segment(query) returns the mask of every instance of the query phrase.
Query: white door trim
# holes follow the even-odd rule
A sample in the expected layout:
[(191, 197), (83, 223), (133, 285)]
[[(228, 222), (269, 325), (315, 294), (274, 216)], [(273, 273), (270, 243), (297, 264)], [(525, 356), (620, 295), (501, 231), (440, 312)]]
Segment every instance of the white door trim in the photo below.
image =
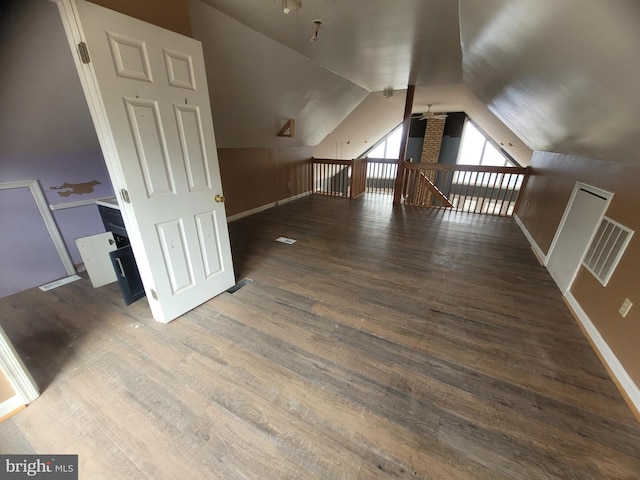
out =
[[(116, 149), (108, 126), (103, 102), (90, 69), (83, 68), (79, 52), (76, 46), (76, 54), (72, 55), (79, 77), (101, 148), (106, 163), (117, 156)], [(83, 42), (84, 36), (78, 20), (79, 16), (75, 3), (71, 0), (49, 0), (57, 4), (66, 36), (70, 44), (77, 46)], [(109, 169), (109, 174), (117, 196), (121, 194), (117, 190), (118, 186), (126, 185), (123, 178), (119, 175), (117, 169)]]
[(19, 188), (29, 188), (48, 231), (68, 276), (76, 273), (73, 263), (65, 246), (62, 238), (37, 180), (27, 180), (25, 181), (19, 181), (0, 183), (0, 190), (14, 189)]
[(17, 401), (14, 396), (10, 399), (12, 406), (18, 406), (22, 404), (29, 404), (39, 396), (39, 390), (34, 380), (27, 370), (4, 331), (0, 326), (0, 368), (7, 377), (16, 394), (19, 398)]
[[(583, 190), (604, 199), (605, 201), (605, 206), (598, 222), (598, 226), (606, 212), (613, 197), (614, 193), (602, 189), (582, 182), (577, 181), (575, 185), (569, 200), (565, 208), (564, 212), (546, 256), (544, 264), (547, 268), (553, 254), (574, 202), (579, 191)], [(573, 274), (566, 291), (562, 291), (563, 295), (569, 291), (578, 272), (583, 259), (597, 229), (597, 224), (587, 244), (584, 252), (582, 252), (581, 258)]]

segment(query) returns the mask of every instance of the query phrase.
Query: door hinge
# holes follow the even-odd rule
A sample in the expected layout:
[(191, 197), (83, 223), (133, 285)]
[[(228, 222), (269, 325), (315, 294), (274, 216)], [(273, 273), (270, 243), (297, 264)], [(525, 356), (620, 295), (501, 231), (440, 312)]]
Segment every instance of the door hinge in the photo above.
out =
[(156, 291), (153, 289), (151, 289), (151, 292), (153, 299), (158, 300), (158, 297)]
[(89, 52), (87, 46), (85, 42), (81, 42), (78, 44), (78, 48), (80, 56), (82, 63), (86, 64), (90, 63), (90, 59)]
[(120, 190), (121, 196), (122, 198), (125, 203), (131, 203), (129, 195), (127, 190), (126, 189), (122, 189)]

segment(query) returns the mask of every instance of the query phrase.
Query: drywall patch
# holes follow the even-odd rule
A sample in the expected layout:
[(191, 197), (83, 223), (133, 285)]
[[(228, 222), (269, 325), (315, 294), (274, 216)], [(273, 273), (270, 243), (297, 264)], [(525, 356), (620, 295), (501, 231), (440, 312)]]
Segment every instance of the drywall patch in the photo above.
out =
[(69, 183), (65, 183), (59, 186), (53, 186), (49, 188), (52, 190), (64, 190), (56, 192), (63, 197), (67, 197), (73, 194), (83, 195), (84, 194), (89, 194), (93, 193), (96, 186), (102, 183), (98, 181), (94, 180), (89, 182), (73, 184)]

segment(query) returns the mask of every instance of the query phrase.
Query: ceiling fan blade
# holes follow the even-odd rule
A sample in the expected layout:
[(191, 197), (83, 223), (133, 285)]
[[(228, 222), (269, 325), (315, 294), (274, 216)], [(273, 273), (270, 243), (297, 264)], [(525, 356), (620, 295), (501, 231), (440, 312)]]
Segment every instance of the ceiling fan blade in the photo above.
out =
[(419, 114), (415, 114), (413, 118), (415, 118), (419, 120), (438, 119), (446, 119), (448, 115), (447, 114), (443, 114), (431, 112), (424, 112), (426, 113)]

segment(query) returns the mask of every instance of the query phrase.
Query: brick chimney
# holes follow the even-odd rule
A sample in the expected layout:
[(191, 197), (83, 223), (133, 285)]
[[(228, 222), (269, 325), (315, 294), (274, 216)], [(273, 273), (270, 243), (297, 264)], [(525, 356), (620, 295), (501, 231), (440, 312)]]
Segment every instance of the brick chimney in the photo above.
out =
[(420, 163), (438, 163), (441, 147), (444, 128), (446, 120), (442, 119), (431, 118), (427, 120), (427, 125), (423, 145), (421, 156)]

